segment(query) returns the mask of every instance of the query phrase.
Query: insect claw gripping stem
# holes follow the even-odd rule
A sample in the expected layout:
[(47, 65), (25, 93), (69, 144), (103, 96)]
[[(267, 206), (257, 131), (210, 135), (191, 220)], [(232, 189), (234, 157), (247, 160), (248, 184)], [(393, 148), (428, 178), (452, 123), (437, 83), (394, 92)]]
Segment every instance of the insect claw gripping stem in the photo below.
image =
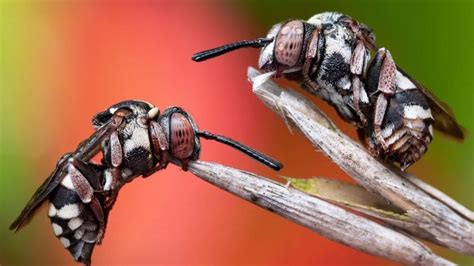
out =
[(279, 171), (283, 166), (281, 163), (270, 157), (248, 147), (229, 138), (211, 133), (206, 131), (198, 131), (196, 136), (202, 137), (209, 140), (214, 140), (232, 147), (242, 152), (263, 164), (277, 171)]
[(264, 46), (274, 39), (263, 38), (259, 38), (255, 40), (246, 40), (232, 43), (228, 44), (215, 48), (207, 50), (197, 53), (192, 56), (192, 60), (196, 62), (204, 61), (238, 49), (247, 47), (256, 48), (260, 48)]

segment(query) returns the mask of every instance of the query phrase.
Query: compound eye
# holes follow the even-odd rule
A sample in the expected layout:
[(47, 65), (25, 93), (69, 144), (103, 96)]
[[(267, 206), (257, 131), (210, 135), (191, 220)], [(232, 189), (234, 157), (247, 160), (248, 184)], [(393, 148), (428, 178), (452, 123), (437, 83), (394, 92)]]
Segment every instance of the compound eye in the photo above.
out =
[(304, 29), (303, 22), (298, 20), (294, 20), (285, 24), (281, 29), (277, 37), (275, 45), (275, 57), (279, 63), (291, 67), (297, 64), (301, 54), (303, 44), (304, 36)]
[(178, 159), (188, 159), (192, 154), (194, 150), (194, 146), (195, 134), (194, 130), (190, 122), (187, 117), (180, 113), (175, 113), (171, 115), (170, 131), (170, 148), (173, 156)]

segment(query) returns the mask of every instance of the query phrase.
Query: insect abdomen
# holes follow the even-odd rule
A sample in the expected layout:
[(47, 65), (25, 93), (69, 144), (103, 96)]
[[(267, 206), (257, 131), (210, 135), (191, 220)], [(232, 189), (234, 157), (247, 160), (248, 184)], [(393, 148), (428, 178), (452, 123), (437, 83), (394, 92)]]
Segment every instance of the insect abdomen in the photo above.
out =
[(410, 90), (400, 91), (396, 93), (390, 98), (388, 108), (382, 124), (382, 136), (385, 141), (385, 149), (377, 140), (373, 133), (368, 145), (378, 153), (387, 160), (399, 163), (401, 168), (405, 169), (418, 160), (427, 150), (427, 148), (432, 139), (432, 127), (434, 120), (427, 102), (420, 91), (415, 88)]
[(50, 201), (48, 215), (52, 224), (53, 232), (67, 250), (68, 249), (76, 261), (82, 262), (88, 264), (90, 262), (93, 249), (99, 237), (99, 226), (89, 206), (83, 203), (74, 189), (70, 176), (66, 175), (61, 184), (51, 196)]

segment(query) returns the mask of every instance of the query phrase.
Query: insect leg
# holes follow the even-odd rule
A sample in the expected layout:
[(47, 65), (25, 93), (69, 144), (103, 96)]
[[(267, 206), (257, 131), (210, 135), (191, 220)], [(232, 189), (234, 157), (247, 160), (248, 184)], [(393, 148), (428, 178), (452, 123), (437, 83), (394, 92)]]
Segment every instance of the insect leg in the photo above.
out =
[(362, 23), (360, 23), (352, 18), (346, 16), (340, 20), (341, 22), (346, 23), (349, 28), (356, 34), (357, 38), (363, 42), (366, 47), (372, 50), (376, 50), (377, 48), (375, 41), (375, 37), (371, 29), (366, 25)]
[(357, 75), (362, 75), (364, 70), (366, 61), (368, 61), (367, 55), (367, 50), (364, 45), (362, 41), (358, 41), (351, 58), (350, 69), (351, 73)]
[(165, 134), (160, 124), (155, 121), (150, 121), (149, 134), (152, 142), (153, 148), (153, 152), (155, 153), (155, 157), (159, 157), (159, 164), (142, 175), (144, 178), (149, 176), (162, 169), (166, 168), (169, 162), (169, 143)]
[(82, 172), (77, 169), (72, 162), (76, 159), (72, 158), (71, 158), (69, 162), (71, 163), (68, 165), (68, 171), (72, 181), (72, 183), (76, 192), (80, 198), (83, 203), (89, 203), (92, 201), (94, 190), (93, 188)]
[(366, 68), (367, 63), (370, 59), (370, 55), (363, 42), (362, 41), (358, 41), (356, 46), (353, 52), (350, 65), (350, 70), (352, 74), (352, 94), (353, 92), (352, 98), (354, 109), (359, 117), (361, 124), (358, 126), (364, 127), (367, 123), (367, 118), (361, 110), (360, 103), (361, 91), (362, 89), (361, 78)]
[(115, 130), (110, 136), (111, 159), (111, 162), (114, 167), (117, 167), (121, 165), (123, 158), (123, 153), (122, 148), (118, 134)]
[[(82, 202), (88, 204), (90, 207), (99, 224), (100, 228), (97, 238), (99, 241), (99, 243), (102, 238), (105, 230), (105, 225), (106, 215), (104, 214), (104, 210), (98, 198), (94, 196), (94, 187), (92, 187), (91, 183), (96, 184), (94, 185), (100, 184), (99, 178), (95, 172), (85, 163), (79, 160), (74, 158), (70, 158), (69, 161), (68, 170), (74, 189)], [(95, 187), (95, 189), (100, 189), (100, 187)]]
[(116, 190), (120, 185), (120, 181), (121, 177), (120, 170), (119, 166), (121, 165), (123, 158), (123, 152), (121, 144), (118, 135), (116, 131), (111, 134), (110, 139), (110, 149), (112, 169), (112, 179), (111, 190)]
[[(90, 204), (95, 215), (99, 222), (104, 222), (104, 214), (101, 206), (99, 201), (94, 195), (94, 189), (91, 185), (91, 183), (97, 184), (99, 183), (98, 176), (94, 173), (92, 169), (88, 169), (89, 166), (83, 162), (72, 157), (69, 161), (68, 171), (74, 188), (79, 197), (83, 203)], [(96, 187), (96, 189), (100, 189), (100, 187)]]
[(310, 42), (306, 50), (305, 59), (303, 64), (302, 73), (304, 80), (313, 90), (317, 90), (319, 88), (319, 84), (310, 78), (310, 73), (311, 67), (314, 61), (318, 61), (314, 59), (317, 58), (318, 54), (319, 35), (320, 29), (316, 28), (313, 32)]
[[(382, 124), (387, 110), (388, 100), (396, 93), (396, 65), (389, 51), (384, 48), (380, 48), (377, 52), (368, 72), (367, 79), (367, 85), (369, 90), (374, 94), (379, 93), (376, 100), (374, 114), (374, 133), (376, 138), (384, 150), (388, 149), (385, 141), (382, 135)], [(377, 87), (375, 88), (375, 83)]]
[(387, 151), (388, 148), (382, 135), (382, 131), (381, 128), (384, 117), (387, 109), (388, 101), (385, 95), (384, 94), (380, 94), (377, 99), (376, 106), (375, 105), (374, 124), (374, 133), (377, 139), (380, 143), (383, 149)]
[(55, 169), (38, 189), (29, 201), (15, 221), (10, 226), (10, 230), (18, 230), (28, 222), (38, 208), (59, 185), (67, 173), (68, 163), (67, 159), (72, 156), (73, 156), (87, 162), (100, 151), (102, 141), (109, 136), (111, 132), (120, 126), (125, 115), (121, 112), (117, 112), (108, 122), (96, 130), (89, 138), (82, 142), (80, 144), (73, 153), (69, 153), (62, 157)]
[(121, 171), (120, 167), (122, 163), (123, 159), (123, 152), (122, 145), (119, 138), (118, 134), (116, 131), (111, 134), (110, 139), (110, 149), (112, 169), (111, 171), (112, 175), (111, 194), (109, 198), (107, 198), (105, 205), (108, 210), (112, 209), (112, 208), (116, 201), (118, 194), (119, 189), (124, 183), (122, 180)]
[(361, 110), (360, 105), (360, 101), (361, 87), (362, 85), (360, 80), (358, 76), (353, 76), (352, 83), (352, 89), (353, 93), (352, 97), (354, 108), (356, 112), (359, 117), (361, 124), (360, 126), (364, 127), (367, 123), (367, 119), (363, 112)]
[(377, 54), (382, 54), (382, 56), (377, 58), (381, 58), (382, 62), (379, 77), (378, 86), (377, 90), (385, 94), (390, 95), (394, 94), (396, 90), (396, 76), (397, 68), (395, 63), (389, 51), (384, 48), (378, 50)]
[[(91, 186), (94, 190), (94, 192), (97, 191), (101, 191), (103, 188), (101, 183), (100, 180), (101, 177), (99, 175), (92, 167), (104, 167), (104, 166), (87, 163), (74, 157), (69, 159), (68, 163), (73, 165), (72, 166), (76, 169), (73, 171), (79, 171), (79, 173), (83, 175), (87, 180)], [(68, 169), (69, 171), (69, 166)]]

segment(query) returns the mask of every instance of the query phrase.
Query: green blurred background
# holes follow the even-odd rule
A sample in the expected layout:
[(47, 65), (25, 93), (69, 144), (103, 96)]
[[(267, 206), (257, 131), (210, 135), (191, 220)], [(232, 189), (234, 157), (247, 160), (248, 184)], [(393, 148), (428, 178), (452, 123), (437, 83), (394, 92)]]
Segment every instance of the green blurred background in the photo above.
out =
[[(388, 48), (398, 64), (452, 107), (459, 122), (470, 132), (474, 131), (473, 106), (474, 74), (474, 3), (470, 1), (286, 1), (279, 0), (265, 1), (192, 1), (52, 1), (0, 0), (0, 265), (72, 264), (71, 258), (54, 237), (44, 208), (22, 232), (14, 234), (6, 229), (36, 188), (47, 175), (60, 155), (69, 150), (91, 132), (89, 117), (116, 101), (131, 98), (145, 99), (163, 108), (175, 104), (186, 108), (203, 128), (227, 135), (268, 153), (286, 163), (282, 175), (297, 177), (325, 176), (351, 181), (346, 175), (298, 134), (290, 136), (283, 122), (262, 105), (252, 94), (244, 73), (248, 65), (257, 66), (258, 50), (241, 51), (201, 64), (191, 63), (190, 56), (194, 52), (232, 41), (264, 36), (271, 25), (292, 18), (306, 19), (317, 13), (331, 10), (345, 13), (374, 28), (378, 45)], [(390, 264), (390, 262), (369, 256), (327, 240), (300, 227), (216, 189), (173, 167), (150, 178), (136, 181), (124, 188), (112, 214), (104, 244), (95, 251), (93, 260), (99, 264), (160, 264), (164, 263), (245, 264)], [(458, 143), (437, 134), (424, 158), (408, 170), (474, 210), (473, 143), (472, 132), (463, 144)], [(274, 173), (221, 146), (205, 142), (201, 158), (276, 177)], [(332, 108), (318, 99), (314, 99), (348, 135), (355, 137), (354, 129), (339, 119)], [(474, 259), (433, 246), (442, 256), (461, 264), (474, 264)], [(186, 197), (176, 197), (176, 192)]]
[[(410, 172), (418, 173), (419, 177), (450, 195), (470, 209), (474, 209), (474, 162), (473, 158), (474, 142), (472, 135), (474, 128), (473, 108), (474, 100), (474, 1), (416, 0), (384, 0), (380, 1), (366, 0), (301, 1), (267, 0), (260, 1), (246, 0), (241, 4), (267, 29), (277, 22), (292, 18), (308, 18), (317, 13), (324, 11), (336, 11), (344, 13), (368, 25), (375, 31), (377, 44), (390, 50), (396, 62), (443, 101), (451, 106), (459, 123), (467, 129), (467, 139), (462, 143), (451, 140), (438, 133), (430, 146), (427, 158), (413, 167)], [(473, 258), (451, 254), (435, 247), (434, 249), (462, 264), (474, 264)]]
[[(473, 156), (474, 140), (471, 133), (474, 128), (473, 110), (474, 93), (474, 1), (412, 0), (390, 0), (376, 1), (370, 0), (360, 1), (356, 0), (308, 1), (294, 0), (296, 1), (271, 0), (255, 1), (247, 0), (240, 3), (261, 24), (263, 29), (268, 29), (277, 22), (293, 18), (308, 18), (317, 13), (325, 11), (337, 11), (347, 14), (368, 25), (375, 31), (377, 44), (390, 50), (396, 62), (420, 82), (428, 88), (440, 99), (451, 106), (457, 119), (468, 130), (468, 138), (461, 145), (437, 133), (435, 141), (430, 145), (429, 159), (431, 162), (423, 168), (425, 180), (441, 188), (471, 209), (474, 209), (474, 163)], [(417, 171), (423, 167), (415, 167)]]

